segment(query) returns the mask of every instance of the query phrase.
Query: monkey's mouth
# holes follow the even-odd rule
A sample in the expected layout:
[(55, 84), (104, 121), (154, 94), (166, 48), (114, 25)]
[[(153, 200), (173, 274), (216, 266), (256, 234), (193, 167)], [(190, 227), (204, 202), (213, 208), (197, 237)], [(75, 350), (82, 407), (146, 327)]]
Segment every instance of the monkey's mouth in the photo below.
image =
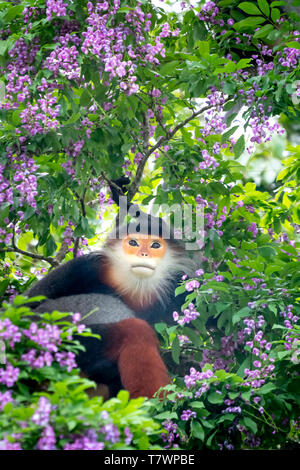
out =
[(131, 270), (132, 272), (140, 277), (149, 277), (154, 274), (155, 269), (156, 268), (152, 266), (147, 264), (136, 264), (131, 266)]

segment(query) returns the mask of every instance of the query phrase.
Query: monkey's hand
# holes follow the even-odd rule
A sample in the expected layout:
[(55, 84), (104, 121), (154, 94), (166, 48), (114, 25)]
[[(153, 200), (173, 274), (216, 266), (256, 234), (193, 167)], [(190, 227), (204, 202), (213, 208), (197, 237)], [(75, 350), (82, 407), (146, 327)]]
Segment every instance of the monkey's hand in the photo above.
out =
[[(125, 176), (121, 176), (121, 177), (117, 179), (112, 181), (113, 184), (110, 184), (110, 187), (113, 201), (119, 206), (119, 197), (125, 194), (127, 190), (126, 186), (128, 186), (130, 182), (129, 178)], [(118, 191), (117, 187), (118, 188), (120, 189)]]

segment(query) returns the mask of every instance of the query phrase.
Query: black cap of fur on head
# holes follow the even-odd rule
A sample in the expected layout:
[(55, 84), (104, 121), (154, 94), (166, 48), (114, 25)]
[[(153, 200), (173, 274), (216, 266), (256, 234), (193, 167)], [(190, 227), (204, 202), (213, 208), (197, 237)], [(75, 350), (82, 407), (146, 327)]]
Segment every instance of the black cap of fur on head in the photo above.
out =
[(171, 242), (178, 242), (175, 238), (174, 229), (161, 218), (142, 212), (140, 209), (136, 209), (135, 215), (129, 222), (121, 224), (117, 223), (109, 237), (110, 238), (122, 238), (129, 234), (145, 234), (153, 236), (162, 238)]

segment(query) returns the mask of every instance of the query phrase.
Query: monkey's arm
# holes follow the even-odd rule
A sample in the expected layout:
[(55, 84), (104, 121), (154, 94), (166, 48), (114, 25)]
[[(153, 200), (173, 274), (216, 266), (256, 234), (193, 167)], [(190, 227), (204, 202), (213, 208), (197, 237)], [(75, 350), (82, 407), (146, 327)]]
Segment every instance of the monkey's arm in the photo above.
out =
[(173, 282), (169, 289), (170, 296), (166, 298), (163, 302), (157, 301), (154, 304), (147, 308), (136, 312), (136, 316), (147, 321), (152, 326), (156, 323), (164, 322), (168, 324), (174, 324), (173, 315), (174, 310), (180, 314), (182, 305), (187, 301), (185, 299), (187, 292), (185, 292), (179, 295), (175, 296), (175, 291), (179, 284), (180, 278)]
[(44, 295), (48, 298), (54, 299), (59, 297), (87, 293), (110, 293), (110, 289), (108, 288), (100, 282), (101, 270), (101, 265), (103, 265), (103, 256), (99, 253), (92, 253), (69, 261), (61, 265), (52, 271), (39, 281), (31, 288), (26, 293), (28, 297), (32, 297), (40, 295)]

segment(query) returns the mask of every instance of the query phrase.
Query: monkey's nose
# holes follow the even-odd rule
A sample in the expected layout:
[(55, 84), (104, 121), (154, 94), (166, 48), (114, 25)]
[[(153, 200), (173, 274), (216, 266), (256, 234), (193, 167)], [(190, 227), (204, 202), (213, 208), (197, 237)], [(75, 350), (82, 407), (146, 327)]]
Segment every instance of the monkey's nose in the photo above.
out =
[(145, 253), (141, 253), (141, 256), (148, 256), (148, 253), (144, 252)]

